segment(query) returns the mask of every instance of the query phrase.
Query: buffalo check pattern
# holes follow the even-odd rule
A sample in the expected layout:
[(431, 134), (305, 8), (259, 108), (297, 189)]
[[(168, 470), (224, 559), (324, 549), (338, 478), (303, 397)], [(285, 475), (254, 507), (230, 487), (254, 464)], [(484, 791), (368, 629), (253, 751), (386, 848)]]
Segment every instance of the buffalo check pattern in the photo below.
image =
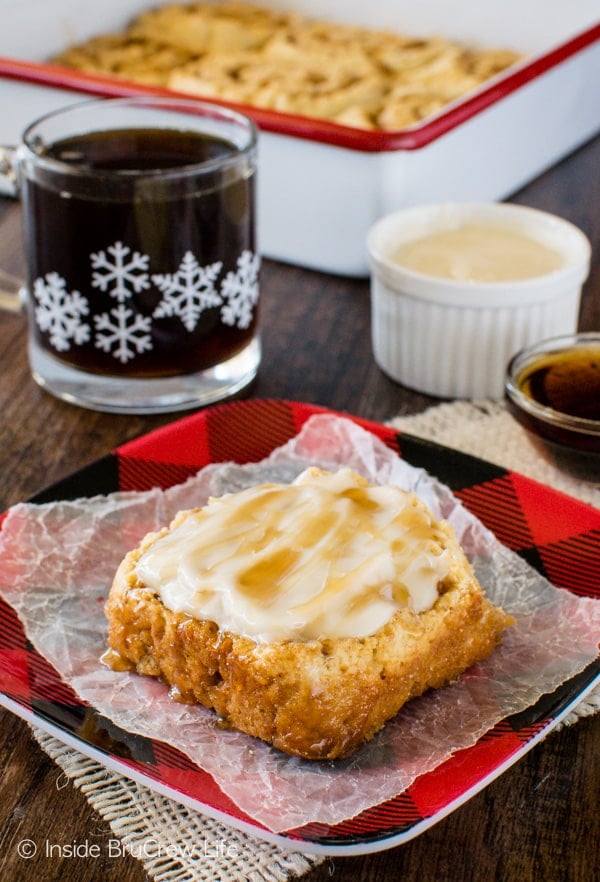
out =
[[(600, 598), (600, 512), (521, 475), (461, 453), (375, 423), (342, 414), (372, 432), (399, 456), (437, 476), (501, 541), (544, 574), (551, 582), (576, 594)], [(249, 399), (197, 412), (124, 445), (82, 470), (34, 496), (34, 503), (114, 492), (173, 486), (211, 462), (234, 461), (241, 463), (258, 461), (297, 434), (307, 418), (326, 409), (297, 402)], [(243, 813), (220, 789), (212, 777), (167, 744), (124, 732), (83, 703), (29, 643), (13, 609), (0, 600), (0, 671), (3, 695), (28, 718), (77, 740), (83, 753), (92, 747), (126, 775), (141, 776), (151, 785), (156, 782), (176, 799), (261, 834), (261, 826)], [(282, 835), (296, 848), (315, 846), (330, 853), (347, 846), (386, 847), (416, 836), (435, 816), (460, 803), (523, 753), (599, 674), (600, 660), (526, 711), (501, 721), (472, 747), (458, 752), (435, 770), (417, 779), (406, 792), (335, 826), (313, 823)]]

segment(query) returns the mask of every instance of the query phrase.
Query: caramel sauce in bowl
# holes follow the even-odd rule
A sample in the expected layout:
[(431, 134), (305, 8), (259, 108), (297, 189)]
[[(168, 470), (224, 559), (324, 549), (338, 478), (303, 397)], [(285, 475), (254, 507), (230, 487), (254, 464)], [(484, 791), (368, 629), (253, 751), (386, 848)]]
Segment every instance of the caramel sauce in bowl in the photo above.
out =
[(506, 400), (512, 414), (533, 436), (539, 438), (556, 463), (591, 480), (600, 480), (600, 331), (553, 337), (523, 349), (512, 357), (507, 368), (505, 387)]

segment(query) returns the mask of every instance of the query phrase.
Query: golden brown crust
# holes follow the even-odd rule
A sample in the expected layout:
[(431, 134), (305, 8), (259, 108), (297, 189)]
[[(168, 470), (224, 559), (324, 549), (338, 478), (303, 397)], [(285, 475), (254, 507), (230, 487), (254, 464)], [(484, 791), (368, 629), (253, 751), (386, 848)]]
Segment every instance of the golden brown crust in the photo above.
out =
[(101, 36), (62, 52), (54, 61), (66, 66), (137, 82), (159, 84), (179, 92), (328, 120), (360, 128), (392, 130), (415, 124), (516, 62), (520, 56), (509, 50), (469, 48), (437, 36), (421, 39), (384, 31), (315, 20), (297, 14), (234, 1), (217, 3), (167, 3), (139, 14), (122, 33)]
[[(447, 531), (451, 565), (433, 608), (417, 615), (408, 609), (398, 612), (389, 623), (369, 637), (258, 643), (249, 638), (221, 631), (215, 623), (168, 610), (154, 593), (139, 582), (134, 567), (141, 553), (166, 531), (150, 535), (124, 559), (116, 575), (106, 608), (109, 624), (108, 641), (119, 662), (142, 674), (158, 677), (170, 685), (173, 697), (212, 708), (228, 725), (273, 744), (282, 751), (308, 759), (330, 759), (348, 756), (362, 743), (370, 738), (410, 699), (453, 680), (474, 663), (488, 656), (512, 619), (487, 600), (464, 555), (448, 527)], [(172, 526), (188, 515), (182, 511)]]

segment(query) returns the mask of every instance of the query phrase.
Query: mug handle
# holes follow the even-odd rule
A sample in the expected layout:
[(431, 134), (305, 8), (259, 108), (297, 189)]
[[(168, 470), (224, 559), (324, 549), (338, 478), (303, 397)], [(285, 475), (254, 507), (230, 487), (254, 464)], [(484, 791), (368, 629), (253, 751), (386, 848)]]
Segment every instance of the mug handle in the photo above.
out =
[[(0, 310), (18, 313), (23, 309), (25, 298), (25, 288), (23, 280), (16, 277), (0, 269)], [(18, 197), (18, 187), (16, 167), (16, 159), (17, 147), (0, 146), (0, 195), (14, 198)]]
[(22, 279), (20, 279), (0, 269), (0, 310), (18, 313), (22, 311), (25, 304), (26, 294), (25, 285)]

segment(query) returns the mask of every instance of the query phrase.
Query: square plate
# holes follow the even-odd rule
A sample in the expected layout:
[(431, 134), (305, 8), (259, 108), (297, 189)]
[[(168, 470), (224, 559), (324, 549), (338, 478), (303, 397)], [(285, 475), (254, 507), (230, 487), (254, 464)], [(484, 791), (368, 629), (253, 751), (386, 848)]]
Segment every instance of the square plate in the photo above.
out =
[[(369, 853), (386, 849), (410, 840), (450, 813), (513, 764), (547, 734), (600, 679), (600, 659), (527, 710), (499, 722), (472, 747), (459, 751), (430, 773), (420, 777), (402, 794), (336, 825), (314, 823), (280, 834), (272, 833), (244, 813), (220, 790), (213, 778), (167, 744), (123, 731), (80, 700), (47, 661), (30, 645), (14, 610), (0, 599), (0, 703), (29, 722), (112, 769), (209, 816), (288, 849), (333, 855)], [(600, 512), (514, 472), (376, 423), (341, 414), (379, 437), (397, 455), (437, 476), (506, 546), (523, 557), (555, 585), (583, 596), (600, 598), (600, 574), (597, 564), (600, 548)], [(295, 436), (309, 416), (327, 411), (323, 408), (296, 402), (250, 399), (200, 411), (125, 444), (89, 466), (36, 495), (31, 501), (37, 503), (157, 487), (167, 488), (188, 478), (209, 463), (233, 461), (241, 464), (258, 461)]]

